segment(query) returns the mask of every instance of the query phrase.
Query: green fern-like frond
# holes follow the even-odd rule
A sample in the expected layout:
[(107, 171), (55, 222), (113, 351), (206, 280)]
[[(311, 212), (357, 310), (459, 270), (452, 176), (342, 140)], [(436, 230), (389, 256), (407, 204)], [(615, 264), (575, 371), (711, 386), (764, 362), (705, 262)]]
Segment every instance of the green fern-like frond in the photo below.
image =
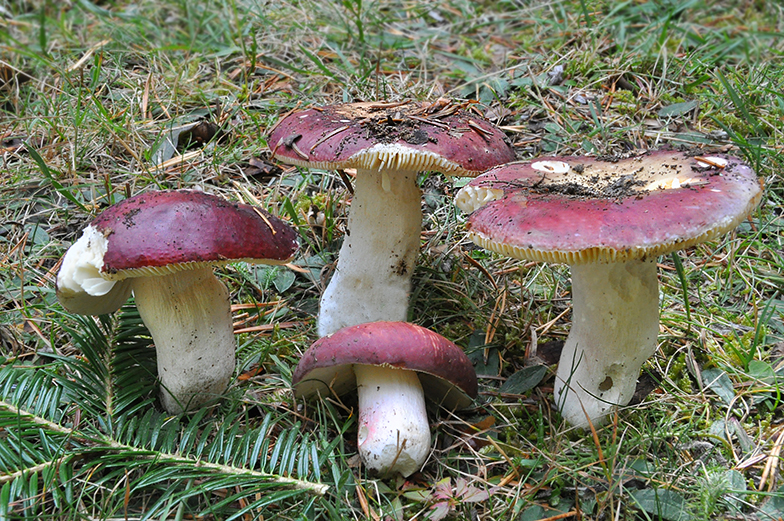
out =
[(81, 353), (73, 356), (55, 356), (50, 364), (36, 367), (0, 365), (0, 518), (120, 517), (129, 515), (162, 518), (172, 514), (210, 515), (226, 519), (278, 509), (312, 495), (323, 495), (329, 487), (321, 482), (324, 469), (332, 465), (338, 440), (328, 443), (303, 431), (295, 416), (282, 407), (268, 407), (261, 418), (249, 414), (242, 401), (231, 402), (219, 409), (203, 409), (190, 416), (171, 416), (155, 409), (154, 349), (136, 311), (126, 307), (114, 317), (66, 317), (75, 327), (64, 327)]
[(148, 407), (154, 399), (156, 372), (155, 354), (151, 338), (134, 305), (126, 305), (115, 316), (105, 315), (97, 318), (86, 316), (68, 316), (78, 327), (63, 326), (83, 356), (60, 358), (66, 371), (65, 378), (60, 379), (61, 384), (71, 398), (77, 399), (81, 407), (89, 407), (91, 415), (100, 416), (110, 426), (114, 417)]

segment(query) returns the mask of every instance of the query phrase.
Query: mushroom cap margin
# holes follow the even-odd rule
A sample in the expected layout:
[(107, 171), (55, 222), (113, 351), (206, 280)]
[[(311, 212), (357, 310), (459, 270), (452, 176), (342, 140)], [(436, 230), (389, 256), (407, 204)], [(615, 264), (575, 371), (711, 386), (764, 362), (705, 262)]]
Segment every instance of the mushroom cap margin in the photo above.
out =
[(444, 116), (428, 113), (428, 107), (434, 105), (422, 102), (390, 103), (362, 102), (305, 109), (288, 114), (275, 125), (268, 137), (269, 146), (278, 160), (304, 167), (330, 169), (357, 168), (368, 170), (378, 170), (386, 166), (403, 170), (436, 171), (455, 176), (474, 176), (494, 166), (515, 160), (515, 153), (503, 132), (482, 118), (463, 109)]
[[(555, 157), (501, 165), (472, 180), (467, 187), (503, 190), (503, 196), (475, 210), (469, 217), (468, 226), (470, 239), (483, 248), (511, 257), (536, 261), (575, 264), (593, 262), (619, 262), (639, 258), (649, 258), (704, 242), (736, 227), (758, 204), (762, 194), (760, 182), (752, 169), (734, 157), (718, 153), (717, 158), (727, 162), (724, 168), (713, 167), (683, 153), (670, 150), (661, 150), (619, 161), (608, 161), (587, 157)], [(601, 180), (603, 175), (609, 180), (599, 192), (605, 196), (593, 196), (572, 185), (579, 178)], [(569, 173), (544, 173), (531, 167), (541, 161), (563, 161), (573, 166)], [(688, 182), (665, 189), (644, 189), (652, 184), (660, 185), (675, 177)]]
[(332, 392), (341, 395), (351, 392), (356, 386), (352, 365), (361, 364), (412, 370), (417, 372), (427, 398), (453, 410), (469, 407), (478, 391), (476, 374), (472, 364), (461, 348), (442, 336), (423, 327), (408, 323), (381, 321), (361, 324), (344, 328), (315, 342), (303, 355), (294, 373), (292, 381), (296, 396), (307, 398), (320, 394), (324, 397)]
[(143, 193), (125, 200), (105, 210), (91, 224), (108, 238), (109, 245), (103, 260), (102, 275), (111, 280), (121, 280), (129, 277), (150, 276), (170, 273), (186, 269), (220, 265), (240, 261), (255, 263), (284, 263), (291, 259), (298, 249), (297, 232), (282, 220), (258, 208), (225, 200), (219, 197), (195, 190), (169, 190)]

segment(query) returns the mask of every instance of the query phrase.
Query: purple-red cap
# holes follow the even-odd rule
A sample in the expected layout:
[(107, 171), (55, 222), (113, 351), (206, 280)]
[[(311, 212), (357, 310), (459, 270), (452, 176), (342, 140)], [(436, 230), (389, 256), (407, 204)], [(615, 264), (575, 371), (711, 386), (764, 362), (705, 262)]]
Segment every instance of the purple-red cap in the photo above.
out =
[(342, 396), (357, 387), (352, 366), (358, 364), (404, 369), (417, 372), (427, 398), (449, 409), (459, 409), (469, 407), (477, 393), (477, 378), (472, 363), (460, 348), (444, 337), (423, 327), (403, 322), (370, 322), (344, 328), (331, 335), (318, 340), (305, 352), (294, 373), (292, 381), (297, 396), (306, 398), (319, 394), (326, 396), (333, 392)]
[(706, 241), (737, 226), (757, 205), (761, 197), (761, 185), (753, 170), (737, 158), (723, 154), (707, 154), (701, 157), (670, 150), (662, 150), (616, 161), (587, 157), (551, 157), (499, 166), (474, 179), (457, 194), (456, 203), (465, 211), (472, 212), (468, 223), (470, 239), (481, 247), (512, 257), (538, 261), (574, 264), (598, 261), (622, 261), (656, 256)]
[(296, 231), (283, 221), (261, 209), (247, 205), (234, 203), (200, 191), (188, 190), (174, 190), (143, 193), (125, 200), (105, 210), (90, 224), (107, 238), (108, 247), (103, 259), (102, 275), (115, 280), (131, 277), (170, 273), (178, 270), (210, 265), (220, 265), (236, 261), (276, 263), (283, 263), (292, 258), (298, 248)]
[(504, 133), (481, 117), (464, 108), (458, 103), (433, 103), (408, 101), (395, 103), (385, 102), (364, 102), (311, 108), (290, 113), (278, 122), (268, 136), (268, 144), (276, 159), (295, 165), (327, 169), (355, 168), (369, 170), (389, 169), (423, 171), (437, 171), (456, 176), (474, 176), (494, 166), (514, 160), (515, 154)]

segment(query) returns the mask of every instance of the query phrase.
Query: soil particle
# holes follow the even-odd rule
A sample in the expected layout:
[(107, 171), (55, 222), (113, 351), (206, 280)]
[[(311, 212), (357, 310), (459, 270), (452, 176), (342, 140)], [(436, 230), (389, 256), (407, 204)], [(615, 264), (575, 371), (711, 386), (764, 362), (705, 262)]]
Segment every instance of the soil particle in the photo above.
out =
[(400, 276), (406, 276), (409, 271), (407, 263), (405, 259), (401, 259), (397, 264), (393, 266), (393, 272)]
[(392, 143), (401, 140), (413, 145), (422, 145), (430, 141), (435, 142), (435, 139), (429, 137), (428, 132), (423, 127), (424, 125), (419, 121), (407, 118), (397, 119), (393, 119), (390, 117), (376, 118), (368, 119), (363, 122), (363, 126), (366, 130), (368, 137), (380, 143)]
[(138, 213), (142, 210), (139, 208), (133, 208), (123, 217), (123, 224), (128, 228), (132, 228), (135, 224), (135, 218)]
[(542, 194), (556, 194), (575, 199), (589, 198), (612, 199), (619, 200), (640, 195), (644, 191), (639, 188), (645, 185), (644, 181), (637, 179), (634, 173), (615, 178), (609, 177), (603, 181), (599, 176), (591, 176), (584, 184), (571, 181), (545, 183), (538, 183), (530, 187), (531, 192)]

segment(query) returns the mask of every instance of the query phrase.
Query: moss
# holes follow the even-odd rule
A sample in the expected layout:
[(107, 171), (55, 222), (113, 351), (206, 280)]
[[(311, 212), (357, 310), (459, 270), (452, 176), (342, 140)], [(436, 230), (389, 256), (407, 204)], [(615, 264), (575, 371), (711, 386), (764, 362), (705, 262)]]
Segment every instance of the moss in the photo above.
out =
[(637, 98), (635, 94), (630, 91), (624, 90), (617, 90), (613, 95), (614, 100), (621, 103), (632, 104), (636, 106)]
[(742, 135), (748, 135), (752, 133), (752, 127), (746, 122), (730, 112), (718, 112), (712, 116), (720, 125), (730, 129), (737, 134)]
[(576, 53), (574, 59), (568, 61), (565, 65), (565, 76), (573, 78), (578, 77), (589, 78), (594, 72), (595, 74), (597, 68), (596, 58), (596, 54), (589, 49), (585, 49)]
[(635, 104), (623, 103), (615, 103), (611, 106), (615, 111), (622, 115), (632, 117), (638, 114), (639, 111), (637, 106)]
[(669, 105), (677, 103), (682, 103), (688, 101), (682, 97), (671, 94), (666, 92), (660, 94), (660, 100), (663, 106)]
[(328, 204), (328, 195), (323, 192), (313, 194), (312, 196), (304, 194), (300, 194), (295, 205), (295, 209), (298, 215), (305, 215), (315, 206), (320, 211), (324, 211)]

